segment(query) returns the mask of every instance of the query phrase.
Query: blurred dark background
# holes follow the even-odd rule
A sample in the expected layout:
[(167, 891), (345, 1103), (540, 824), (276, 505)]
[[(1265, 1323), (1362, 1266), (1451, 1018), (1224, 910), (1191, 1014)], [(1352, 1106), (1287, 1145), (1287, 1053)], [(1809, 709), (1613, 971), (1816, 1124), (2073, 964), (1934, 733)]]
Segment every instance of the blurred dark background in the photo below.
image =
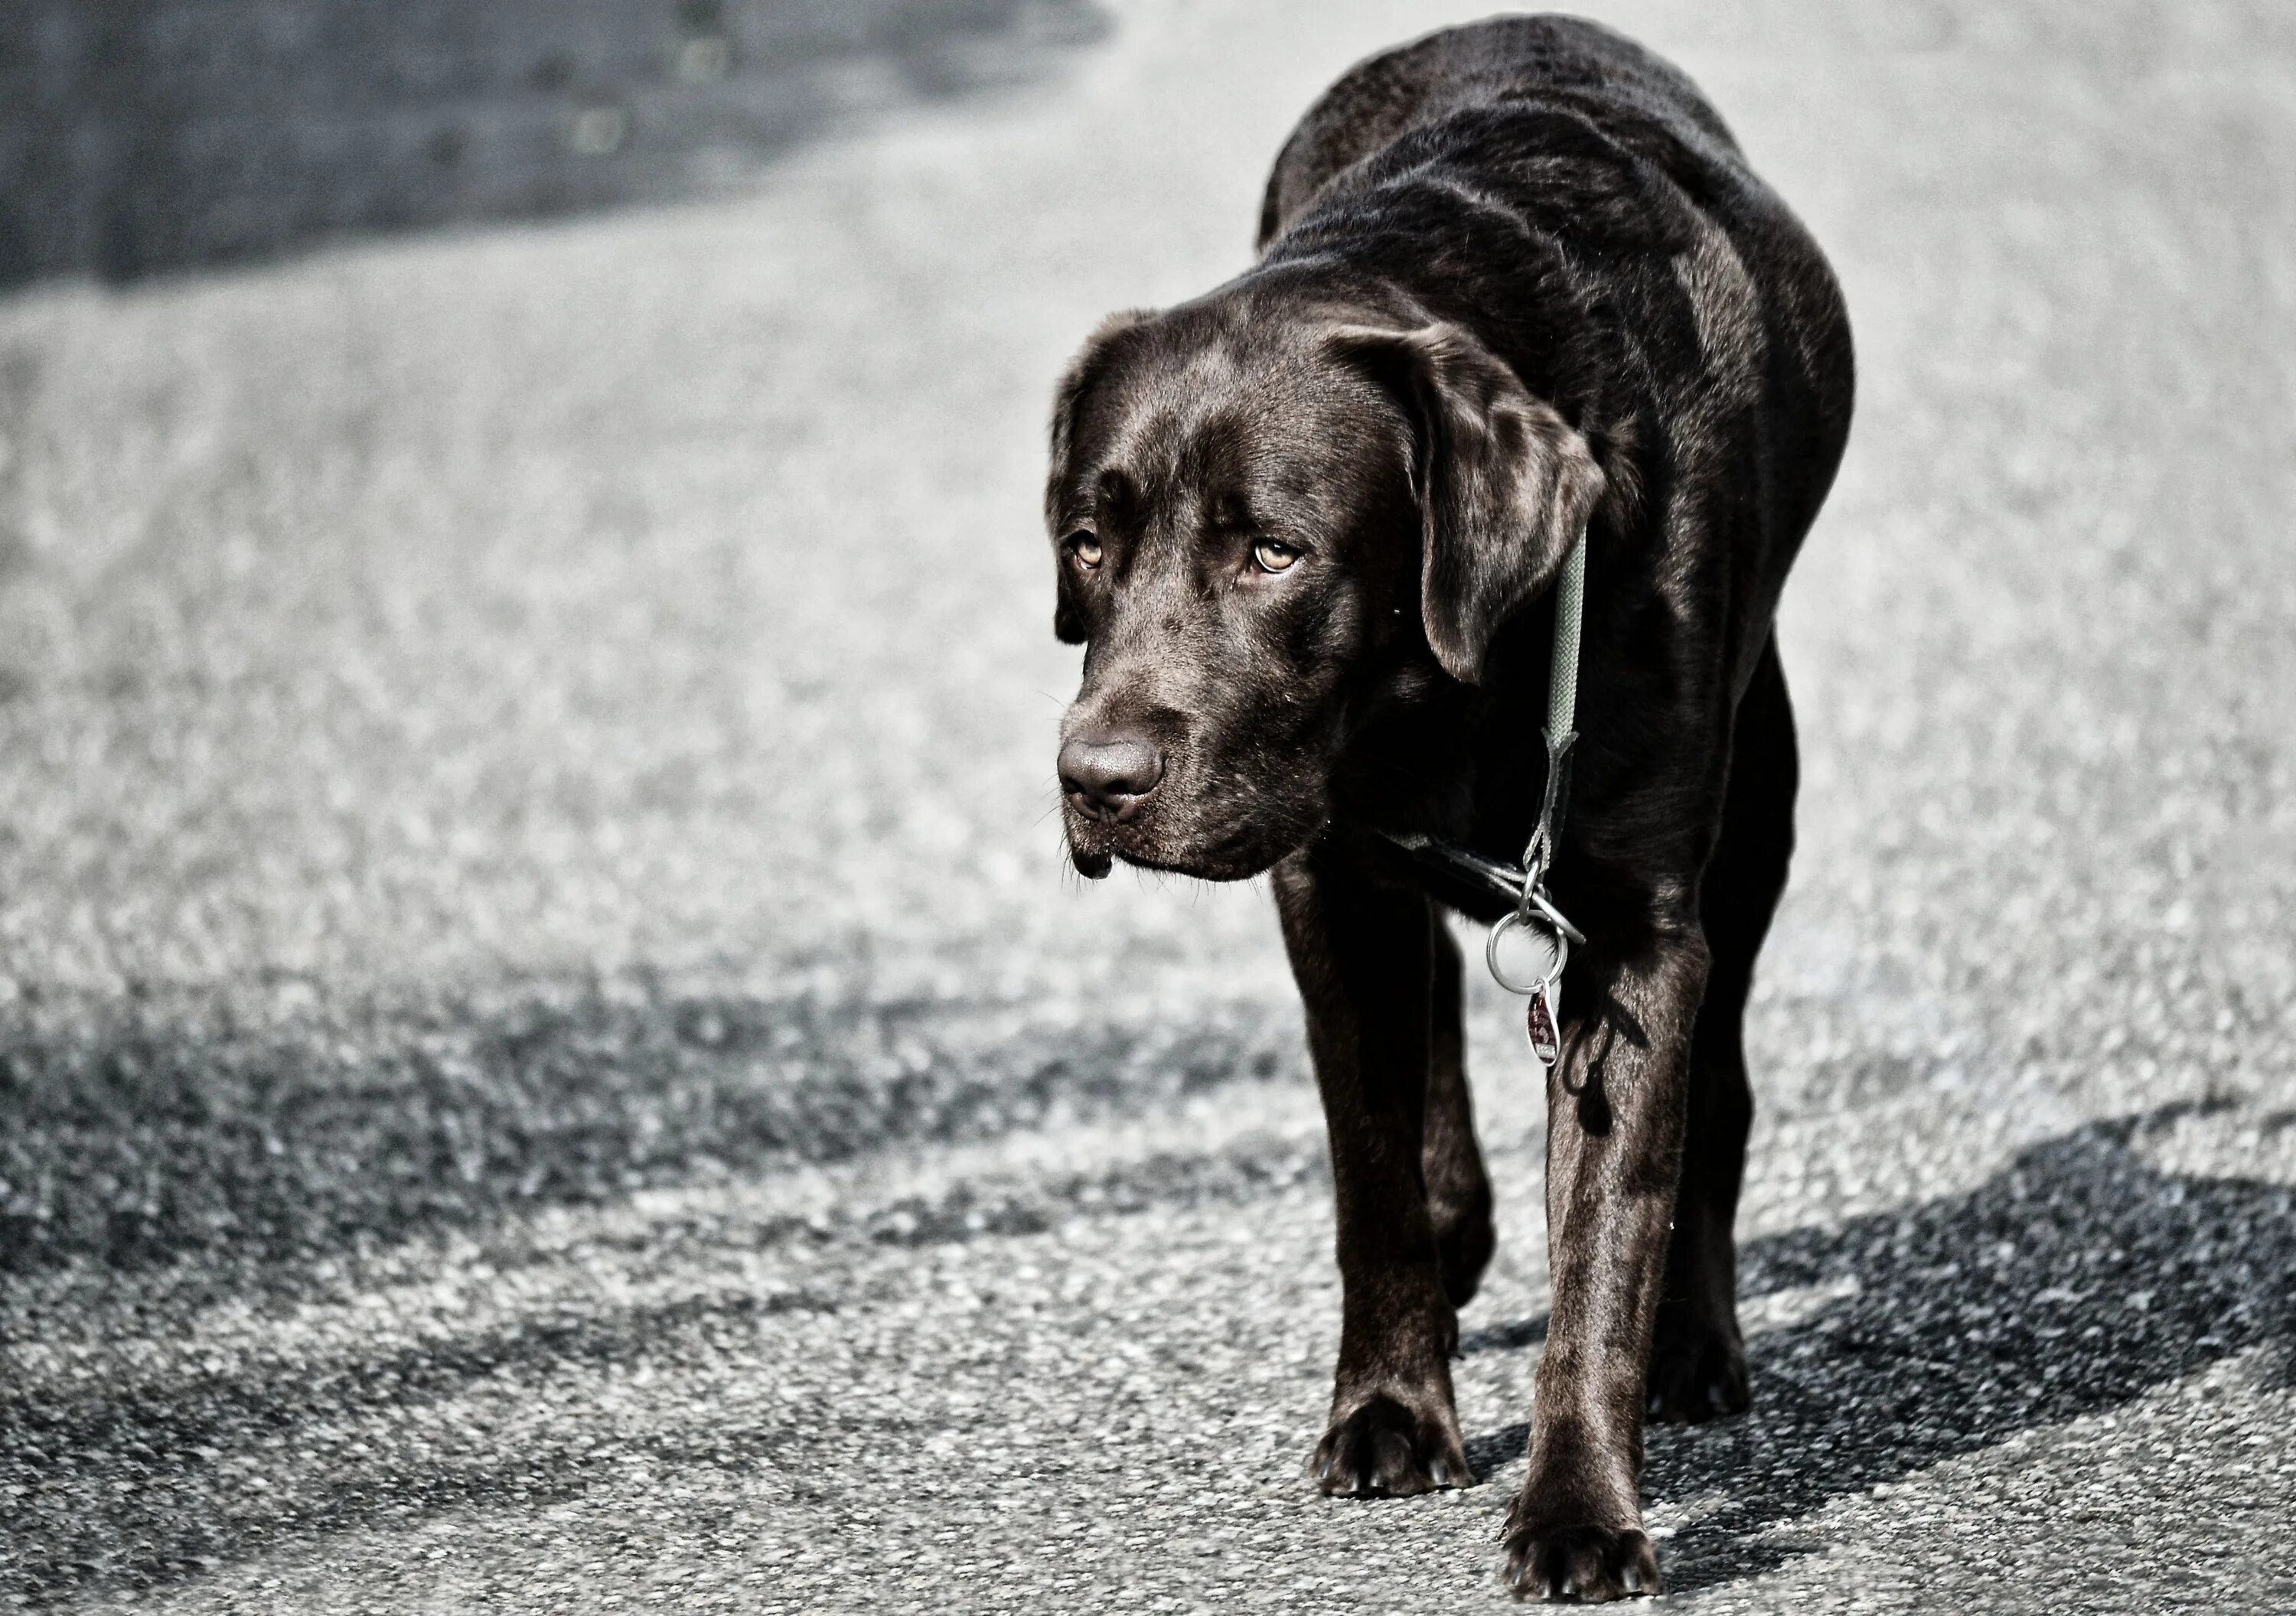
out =
[(0, 287), (76, 271), (120, 282), (171, 269), (242, 259), (340, 233), (556, 215), (722, 186), (795, 141), (895, 100), (947, 98), (1029, 78), (1052, 51), (1099, 37), (1107, 24), (1088, 0), (11, 0), (0, 9)]

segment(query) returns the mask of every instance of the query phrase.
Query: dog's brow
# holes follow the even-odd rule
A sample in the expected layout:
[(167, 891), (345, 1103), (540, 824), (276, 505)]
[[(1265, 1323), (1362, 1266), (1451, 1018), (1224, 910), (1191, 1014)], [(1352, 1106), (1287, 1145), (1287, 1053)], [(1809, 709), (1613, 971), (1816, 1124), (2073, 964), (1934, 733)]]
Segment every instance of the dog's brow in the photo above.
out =
[(1144, 402), (1114, 433), (1105, 453), (1109, 461), (1124, 462), (1108, 467), (1126, 478), (1126, 497), (1136, 505), (1152, 502), (1162, 496), (1171, 479), (1186, 477), (1185, 458), (1190, 451), (1188, 427), (1182, 412), (1168, 401)]
[(1096, 480), (1095, 492), (1098, 501), (1106, 507), (1119, 510), (1136, 503), (1138, 496), (1136, 486), (1128, 473), (1120, 467), (1111, 466), (1103, 469)]
[(1249, 529), (1258, 525), (1254, 511), (1246, 496), (1233, 491), (1224, 491), (1214, 494), (1208, 502), (1208, 522), (1214, 529), (1226, 530)]

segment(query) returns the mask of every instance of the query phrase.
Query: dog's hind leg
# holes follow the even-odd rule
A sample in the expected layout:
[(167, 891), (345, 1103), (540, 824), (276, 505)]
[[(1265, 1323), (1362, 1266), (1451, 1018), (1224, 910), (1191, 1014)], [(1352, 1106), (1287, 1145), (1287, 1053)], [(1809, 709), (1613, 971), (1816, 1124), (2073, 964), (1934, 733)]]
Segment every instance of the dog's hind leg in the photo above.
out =
[(1430, 917), (1432, 942), (1429, 1083), (1423, 1149), (1423, 1171), (1444, 1288), (1455, 1310), (1472, 1298), (1495, 1245), (1491, 1188), (1476, 1136), (1465, 1063), (1461, 949), (1439, 914)]
[(1738, 709), (1722, 827), (1701, 888), (1701, 915), (1711, 958), (1706, 992), (1695, 1024), (1683, 1163), (1661, 1299), (1655, 1323), (1647, 1390), (1649, 1416), (1662, 1422), (1696, 1422), (1742, 1411), (1750, 1402), (1747, 1373), (1735, 1308), (1736, 1269), (1733, 1228), (1753, 1108), (1742, 1041), (1742, 1021), (1756, 959), (1786, 879), (1792, 846), (1798, 757), (1791, 706), (1773, 634)]

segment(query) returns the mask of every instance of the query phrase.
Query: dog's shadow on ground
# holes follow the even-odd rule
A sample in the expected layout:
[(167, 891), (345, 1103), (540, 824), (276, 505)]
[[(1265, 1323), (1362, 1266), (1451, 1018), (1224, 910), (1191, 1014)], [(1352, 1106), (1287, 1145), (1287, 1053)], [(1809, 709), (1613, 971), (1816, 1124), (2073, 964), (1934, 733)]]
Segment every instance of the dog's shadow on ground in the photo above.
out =
[[(2035, 1148), (1972, 1194), (1750, 1243), (1742, 1257), (1746, 1295), (1842, 1293), (1801, 1322), (1751, 1340), (1756, 1411), (1722, 1424), (1652, 1432), (1645, 1481), (1653, 1500), (1719, 1500), (1674, 1539), (1667, 1555), (1671, 1586), (1685, 1592), (1770, 1569), (1800, 1551), (1771, 1530), (1844, 1497), (2030, 1429), (2118, 1405), (2237, 1351), (2296, 1343), (2296, 1192), (2280, 1185), (2163, 1174), (2130, 1147), (2136, 1137), (2174, 1115), (2087, 1128)], [(12, 1522), (14, 1587), (36, 1602), (93, 1585), (150, 1588), (262, 1552), (285, 1536), (310, 1538), (462, 1507), (541, 1505), (581, 1495), (612, 1454), (543, 1443), (507, 1467), (478, 1449), (343, 1453), (282, 1513), (274, 1494), (244, 1488), (234, 1466), (309, 1430), (397, 1417), (411, 1406), (451, 1400), (481, 1380), (545, 1386), (569, 1366), (708, 1356), (712, 1333), (760, 1311), (834, 1310), (836, 1298), (791, 1294), (761, 1300), (736, 1290), (669, 1303), (512, 1323), (348, 1362), (269, 1360), (144, 1385), (63, 1383), (0, 1398), (0, 1483), (29, 1488)], [(641, 1445), (654, 1464), (749, 1469), (772, 1459), (775, 1432), (731, 1428), (665, 1433)], [(62, 1468), (111, 1466), (138, 1475), (136, 1489), (102, 1497), (73, 1492), (68, 1514), (40, 1507), (44, 1480)], [(1471, 1441), (1470, 1461), (1485, 1474), (1521, 1456), (1526, 1432), (1518, 1424)], [(1468, 1351), (1520, 1351), (1544, 1336), (1543, 1318), (1470, 1333)], [(976, 1239), (968, 1224), (918, 1238)]]
[[(1742, 1253), (1742, 1293), (1747, 1299), (1808, 1286), (1845, 1293), (1801, 1322), (1749, 1341), (1755, 1409), (1747, 1416), (1699, 1427), (1652, 1427), (1644, 1483), (1648, 1500), (1712, 1498), (1715, 1505), (1676, 1536), (1668, 1556), (1669, 1587), (1683, 1593), (1771, 1570), (1801, 1551), (1770, 1529), (1950, 1457), (1990, 1447), (2018, 1432), (2115, 1407), (2239, 1351), (2276, 1347), (2287, 1375), (2296, 1334), (2296, 1191), (2278, 1184), (2162, 1174), (2131, 1147), (2137, 1137), (2180, 1115), (2182, 1108), (2084, 1129), (2024, 1152), (2002, 1173), (1968, 1195), (1750, 1242)], [(1474, 1436), (1468, 1457), (1482, 1474), (1521, 1456), (1527, 1431), (1520, 1424)], [(1544, 1318), (1471, 1332), (1464, 1351), (1520, 1350), (1545, 1337)]]

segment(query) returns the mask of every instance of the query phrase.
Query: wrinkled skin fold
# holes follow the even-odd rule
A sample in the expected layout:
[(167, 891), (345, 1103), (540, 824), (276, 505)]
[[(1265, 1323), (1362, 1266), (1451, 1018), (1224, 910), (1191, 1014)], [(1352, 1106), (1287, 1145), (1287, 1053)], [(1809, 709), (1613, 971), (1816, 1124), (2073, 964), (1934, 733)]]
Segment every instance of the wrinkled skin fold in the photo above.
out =
[(1822, 254), (1685, 77), (1617, 34), (1574, 19), (1515, 17), (1437, 34), (1353, 69), (1302, 119), (1269, 178), (1255, 266), (1187, 305), (1116, 316), (1092, 335), (1057, 388), (1046, 504), (1058, 575), (1055, 632), (1085, 648), (1082, 686), (1062, 726), (1062, 812), (1077, 869), (1097, 877), (1119, 860), (1223, 880), (1270, 873), (1330, 1130), (1344, 1307), (1331, 1413), (1309, 1473), (1327, 1493), (1389, 1496), (1470, 1483), (1447, 1364), (1492, 1243), (1491, 1201), (1462, 1057), (1461, 960), (1444, 909), (1493, 918), (1472, 893), (1432, 893), (1382, 833), (1431, 833), (1505, 860), (1520, 851), (1539, 803), (1552, 582), (1582, 531), (1590, 545), (1576, 748), (1554, 894), (1588, 935), (1562, 983), (1562, 1057), (1549, 1078), (1547, 1212), (1554, 1307), (1530, 1421), (1529, 1470), (1506, 1529), (1505, 1579), (1518, 1595), (1589, 1601), (1658, 1591), (1660, 1573), (1636, 1501), (1644, 1419), (1710, 1419), (1746, 1407), (1732, 1230), (1751, 1106), (1740, 1029), (1755, 959), (1788, 870), (1797, 770), (1792, 718), (1772, 626), (1785, 575), (1832, 482), (1848, 433), (1854, 377), (1847, 314)]

